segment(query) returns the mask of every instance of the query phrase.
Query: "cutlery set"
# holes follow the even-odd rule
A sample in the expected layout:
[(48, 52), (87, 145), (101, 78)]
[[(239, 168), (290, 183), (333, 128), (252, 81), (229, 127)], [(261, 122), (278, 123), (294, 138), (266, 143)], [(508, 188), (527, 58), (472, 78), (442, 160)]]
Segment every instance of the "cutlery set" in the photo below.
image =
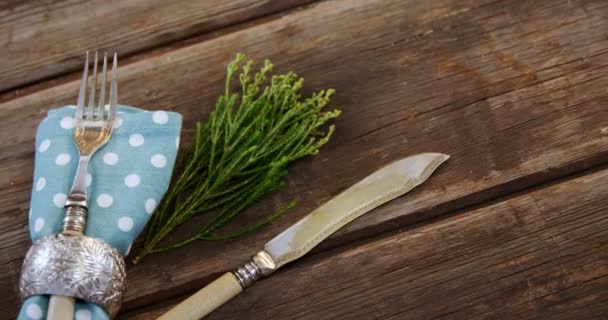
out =
[[(124, 261), (124, 251), (119, 251), (100, 239), (85, 235), (90, 205), (87, 193), (89, 164), (94, 156), (111, 140), (117, 119), (118, 98), (117, 87), (117, 54), (113, 54), (110, 79), (109, 104), (105, 103), (108, 66), (108, 55), (104, 53), (100, 64), (98, 51), (94, 53), (92, 76), (89, 73), (89, 53), (87, 52), (74, 116), (73, 141), (79, 155), (74, 179), (65, 201), (65, 211), (61, 232), (43, 237), (35, 241), (27, 254), (23, 264), (20, 282), (20, 291), (24, 300), (34, 296), (49, 295), (47, 320), (75, 319), (75, 298), (101, 307), (110, 319), (118, 313), (125, 288), (126, 267)], [(301, 257), (340, 228), (369, 211), (408, 192), (428, 179), (431, 175), (449, 156), (439, 153), (421, 153), (395, 162), (373, 173), (341, 193), (309, 214), (268, 242), (252, 259), (216, 280), (160, 317), (159, 320), (193, 320), (202, 318), (262, 278), (269, 276), (281, 267)], [(141, 136), (132, 135), (128, 141), (134, 148), (131, 152), (140, 152), (138, 148), (144, 141)], [(154, 118), (155, 126), (167, 123), (167, 113), (155, 113)], [(131, 175), (124, 183), (130, 188), (140, 184), (139, 177)], [(150, 215), (159, 199), (147, 199), (146, 210)], [(124, 220), (118, 224), (122, 231), (132, 230), (132, 222)], [(165, 162), (151, 161), (156, 168), (163, 167)], [(101, 80), (98, 87), (98, 67), (101, 63)], [(108, 163), (113, 166), (117, 160), (115, 154)]]

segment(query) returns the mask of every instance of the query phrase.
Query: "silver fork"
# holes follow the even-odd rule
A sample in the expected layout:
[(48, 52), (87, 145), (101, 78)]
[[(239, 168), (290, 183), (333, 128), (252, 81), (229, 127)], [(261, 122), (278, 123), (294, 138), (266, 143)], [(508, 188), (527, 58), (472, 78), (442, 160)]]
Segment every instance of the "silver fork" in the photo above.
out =
[[(109, 99), (109, 110), (106, 115), (105, 103), (107, 60), (107, 53), (104, 54), (99, 99), (95, 108), (95, 100), (97, 81), (98, 52), (95, 53), (92, 81), (88, 98), (88, 106), (85, 111), (85, 97), (88, 83), (89, 55), (87, 50), (85, 64), (79, 93), (75, 118), (74, 141), (79, 152), (79, 161), (72, 187), (65, 204), (65, 216), (63, 222), (63, 234), (83, 234), (85, 230), (88, 207), (86, 188), (86, 180), (89, 160), (95, 152), (107, 143), (111, 136), (112, 130), (116, 116), (117, 102), (117, 56), (114, 52)], [(54, 295), (50, 297), (46, 320), (58, 320), (73, 319), (75, 302), (72, 297)]]
[(109, 100), (109, 111), (106, 116), (105, 99), (105, 92), (107, 64), (107, 53), (104, 54), (102, 76), (99, 98), (95, 109), (95, 102), (97, 78), (98, 52), (95, 53), (92, 81), (88, 98), (88, 106), (85, 111), (85, 98), (88, 81), (89, 55), (87, 51), (75, 118), (74, 141), (79, 152), (79, 160), (77, 170), (71, 190), (66, 200), (66, 213), (63, 225), (64, 233), (84, 233), (86, 222), (86, 216), (88, 208), (86, 188), (86, 180), (89, 160), (95, 152), (107, 143), (111, 136), (114, 121), (116, 117), (117, 99), (117, 82), (116, 77), (117, 57), (114, 53)]

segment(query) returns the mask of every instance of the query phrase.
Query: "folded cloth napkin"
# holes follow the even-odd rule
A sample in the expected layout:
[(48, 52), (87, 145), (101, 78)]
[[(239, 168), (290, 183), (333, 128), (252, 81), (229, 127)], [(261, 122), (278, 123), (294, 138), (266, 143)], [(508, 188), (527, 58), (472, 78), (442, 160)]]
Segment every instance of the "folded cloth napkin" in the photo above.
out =
[[(158, 111), (152, 112), (120, 105), (111, 140), (94, 155), (90, 162), (87, 186), (89, 206), (85, 235), (103, 240), (125, 255), (129, 253), (132, 243), (143, 229), (168, 187), (177, 152), (181, 127), (181, 115), (172, 112)], [(36, 138), (36, 150), (34, 180), (29, 215), (29, 228), (32, 240), (36, 240), (44, 236), (61, 232), (65, 200), (73, 181), (78, 161), (78, 153), (73, 141), (73, 133), (75, 106), (67, 106), (50, 110), (47, 117), (39, 125)], [(31, 320), (46, 319), (48, 296), (37, 296), (26, 299), (17, 320)], [(108, 315), (97, 305), (77, 301), (74, 320), (93, 320), (108, 319)]]

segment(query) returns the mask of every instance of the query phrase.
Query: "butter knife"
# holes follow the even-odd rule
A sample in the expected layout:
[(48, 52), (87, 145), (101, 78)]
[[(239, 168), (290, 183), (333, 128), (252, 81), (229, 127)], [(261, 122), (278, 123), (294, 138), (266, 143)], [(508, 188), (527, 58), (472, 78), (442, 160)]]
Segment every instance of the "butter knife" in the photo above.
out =
[(264, 250), (257, 253), (252, 259), (231, 272), (225, 274), (164, 314), (157, 320), (196, 320), (202, 318), (237, 295), (258, 280), (271, 274), (282, 266), (303, 256), (323, 240), (348, 223), (367, 212), (408, 192), (428, 179), (431, 174), (450, 156), (439, 153), (422, 153), (399, 160), (373, 173), (327, 202), (284, 231), (266, 244)]

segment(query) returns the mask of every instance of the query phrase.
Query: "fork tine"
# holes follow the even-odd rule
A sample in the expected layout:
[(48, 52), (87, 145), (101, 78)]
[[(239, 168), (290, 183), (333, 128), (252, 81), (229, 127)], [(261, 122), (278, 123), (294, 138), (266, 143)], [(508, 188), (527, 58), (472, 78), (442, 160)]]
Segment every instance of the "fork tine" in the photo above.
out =
[(97, 80), (97, 71), (98, 57), (98, 53), (99, 52), (95, 51), (94, 65), (93, 69), (92, 84), (90, 88), (90, 91), (88, 99), (87, 118), (92, 120), (93, 118), (95, 95)]
[(109, 121), (113, 121), (116, 117), (117, 107), (117, 54), (115, 51), (113, 59), (112, 74), (112, 75), (110, 91), (110, 95), (109, 99), (110, 99)]
[(105, 90), (106, 82), (107, 60), (107, 52), (105, 52), (104, 55), (103, 62), (102, 77), (101, 84), (100, 93), (97, 110), (97, 115), (96, 120), (102, 120), (104, 119), (105, 111)]
[(77, 106), (76, 115), (75, 117), (77, 121), (82, 120), (83, 118), (83, 113), (87, 84), (88, 76), (89, 54), (88, 50), (87, 52), (86, 50), (84, 68), (82, 76), (81, 85), (79, 91)]

